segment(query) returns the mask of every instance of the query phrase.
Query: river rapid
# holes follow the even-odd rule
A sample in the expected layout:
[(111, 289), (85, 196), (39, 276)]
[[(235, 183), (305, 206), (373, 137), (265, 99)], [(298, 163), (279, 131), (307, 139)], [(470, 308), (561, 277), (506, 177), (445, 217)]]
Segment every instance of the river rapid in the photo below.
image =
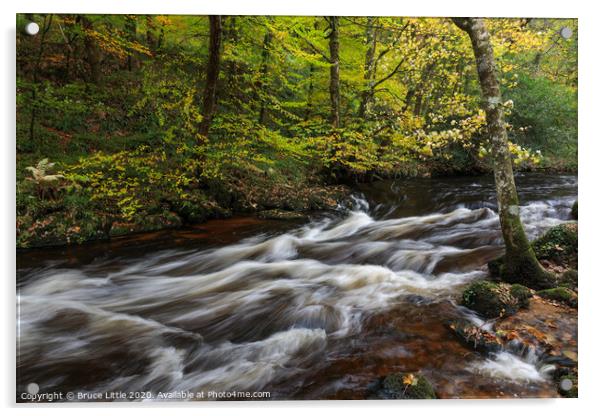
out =
[[(463, 177), (457, 178), (385, 181), (359, 186), (351, 200), (336, 212), (314, 214), (309, 222), (264, 221), (251, 218), (220, 219), (194, 228), (142, 235), (68, 248), (18, 251), (17, 256), (17, 395), (34, 382), (42, 392), (151, 392), (147, 399), (158, 400), (158, 392), (269, 392), (269, 399), (362, 399), (375, 378), (397, 371), (419, 371), (431, 381), (439, 397), (536, 397), (556, 394), (549, 373), (554, 369), (540, 363), (536, 354), (518, 356), (506, 351), (488, 359), (462, 346), (443, 324), (453, 317), (466, 317), (482, 324), (479, 317), (454, 303), (465, 284), (487, 276), (486, 263), (503, 253), (492, 177)], [(577, 196), (577, 177), (567, 175), (522, 174), (517, 176), (522, 218), (529, 237), (533, 239), (552, 226), (568, 220), (571, 206)]]

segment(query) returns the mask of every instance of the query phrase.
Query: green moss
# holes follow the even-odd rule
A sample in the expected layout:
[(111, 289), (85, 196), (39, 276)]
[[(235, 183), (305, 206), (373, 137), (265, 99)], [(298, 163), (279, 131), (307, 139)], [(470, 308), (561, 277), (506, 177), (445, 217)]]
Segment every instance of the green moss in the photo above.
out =
[(515, 313), (518, 307), (518, 301), (510, 294), (510, 290), (507, 286), (487, 281), (478, 281), (473, 283), (463, 292), (461, 301), (462, 305), (467, 307), (475, 311), (486, 318), (494, 318), (511, 315)]
[(566, 223), (554, 227), (549, 230), (541, 237), (532, 242), (532, 246), (538, 259), (543, 260), (550, 260), (565, 265), (576, 266), (578, 251), (578, 227), (576, 223)]
[(437, 399), (434, 389), (425, 377), (419, 374), (411, 373), (403, 373), (401, 372), (388, 375), (382, 380), (382, 389), (381, 398), (397, 399)]
[(529, 253), (506, 253), (505, 262), (501, 270), (501, 279), (506, 282), (512, 284), (517, 283), (537, 290), (550, 288), (556, 286), (556, 279), (555, 275), (545, 270), (539, 263), (535, 255), (530, 247), (527, 247)]
[(575, 290), (578, 286), (578, 274), (577, 270), (570, 269), (563, 273), (559, 280), (559, 286), (564, 287)]
[(513, 284), (510, 288), (510, 294), (517, 300), (519, 308), (527, 308), (529, 305), (529, 300), (532, 296), (531, 291), (526, 287), (522, 285), (518, 284)]
[(505, 255), (488, 263), (488, 268), (490, 273), (490, 277), (494, 280), (515, 284), (519, 284), (536, 289), (544, 289), (556, 286), (556, 280), (553, 274), (546, 272), (537, 261), (535, 258), (515, 256), (509, 259), (511, 267), (510, 269), (506, 263), (508, 257)]
[(537, 291), (537, 295), (547, 299), (563, 303), (569, 306), (576, 308), (578, 303), (578, 298), (576, 293), (571, 290), (564, 287), (555, 288), (544, 290)]

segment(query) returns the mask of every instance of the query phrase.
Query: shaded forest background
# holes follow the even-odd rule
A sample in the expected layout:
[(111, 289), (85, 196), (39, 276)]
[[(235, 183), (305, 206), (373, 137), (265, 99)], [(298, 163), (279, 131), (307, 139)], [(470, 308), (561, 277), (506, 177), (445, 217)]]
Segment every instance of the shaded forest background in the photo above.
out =
[[(399, 176), (451, 175), (489, 172), (489, 144), (483, 139), (485, 123), (470, 41), (449, 19), (384, 17), (160, 16), (124, 15), (18, 15), (18, 25), (27, 20), (38, 22), (41, 32), (34, 36), (17, 34), (17, 247), (79, 242), (133, 232), (190, 224), (239, 212), (278, 209), (297, 211), (332, 207), (343, 190), (335, 185)], [(577, 20), (560, 19), (487, 19), (498, 65), (515, 169), (577, 170)], [(568, 40), (558, 35), (563, 26), (574, 32)]]

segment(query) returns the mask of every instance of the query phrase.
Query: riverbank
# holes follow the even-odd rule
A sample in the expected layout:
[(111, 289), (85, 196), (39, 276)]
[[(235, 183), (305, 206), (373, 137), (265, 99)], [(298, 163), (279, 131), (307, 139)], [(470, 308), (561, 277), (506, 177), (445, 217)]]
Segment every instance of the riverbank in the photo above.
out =
[(309, 212), (335, 209), (352, 191), (345, 185), (327, 184), (314, 173), (300, 169), (285, 172), (284, 166), (248, 169), (244, 171), (232, 170), (212, 179), (199, 177), (188, 169), (174, 173), (169, 167), (148, 159), (153, 156), (134, 153), (121, 158), (108, 155), (103, 159), (62, 167), (55, 175), (53, 162), (43, 161), (31, 168), (32, 178), (27, 177), (18, 182), (17, 201), (17, 248), (51, 247), (109, 239), (126, 235), (192, 226), (213, 219), (223, 219), (238, 215), (255, 215), (270, 219), (302, 218)]
[[(96, 156), (70, 165), (42, 161), (33, 166), (25, 167), (26, 161), (20, 163), (22, 171), (30, 171), (32, 176), (22, 176), (18, 182), (17, 203), (16, 245), (18, 249), (67, 245), (109, 239), (126, 235), (192, 226), (214, 219), (223, 219), (238, 215), (249, 215), (267, 219), (300, 219), (312, 212), (332, 210), (349, 199), (353, 187), (365, 189), (384, 181), (379, 175), (352, 179), (330, 178), (297, 160), (280, 160), (275, 164), (262, 166), (248, 165), (246, 170), (226, 169), (222, 175), (210, 179), (198, 176), (188, 168), (175, 172), (155, 159), (152, 153), (133, 152), (129, 154)], [(425, 178), (449, 178), (462, 177), (466, 172), (447, 173), (432, 171), (425, 165), (415, 165), (400, 176), (406, 180)], [(550, 175), (567, 172), (546, 168), (538, 171)], [(485, 170), (470, 171), (472, 177), (488, 174)]]

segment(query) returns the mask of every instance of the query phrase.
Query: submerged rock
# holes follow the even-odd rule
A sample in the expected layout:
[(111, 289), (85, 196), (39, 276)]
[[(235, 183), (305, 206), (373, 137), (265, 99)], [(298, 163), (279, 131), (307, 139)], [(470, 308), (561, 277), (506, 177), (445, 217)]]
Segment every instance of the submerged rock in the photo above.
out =
[(573, 308), (577, 308), (578, 304), (578, 298), (577, 294), (573, 291), (565, 287), (556, 287), (558, 288), (547, 289), (536, 292), (538, 296), (547, 299), (554, 301), (563, 303)]
[(473, 283), (465, 289), (462, 295), (461, 304), (475, 311), (484, 317), (489, 319), (512, 315), (521, 307), (528, 306), (528, 289), (520, 285), (515, 285), (513, 291), (509, 285), (497, 283), (489, 281), (478, 281)]
[(429, 381), (423, 376), (417, 373), (403, 372), (398, 372), (386, 376), (377, 380), (369, 389), (368, 399), (436, 399), (437, 397), (433, 388)]

